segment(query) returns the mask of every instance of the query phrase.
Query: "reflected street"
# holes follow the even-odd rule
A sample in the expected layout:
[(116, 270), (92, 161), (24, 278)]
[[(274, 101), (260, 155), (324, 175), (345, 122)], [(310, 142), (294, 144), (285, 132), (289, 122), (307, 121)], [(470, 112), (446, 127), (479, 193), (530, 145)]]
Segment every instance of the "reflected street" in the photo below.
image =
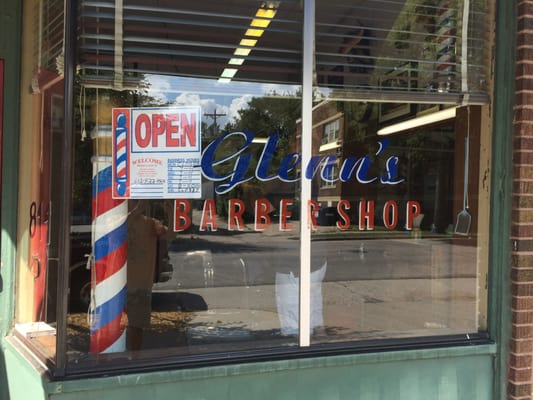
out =
[[(169, 247), (169, 261), (173, 268), (171, 279), (154, 285), (154, 291), (167, 291), (208, 287), (270, 285), (275, 283), (275, 274), (292, 272), (297, 276), (299, 261), (299, 243), (297, 239), (278, 236), (268, 237), (255, 232), (226, 234), (216, 233), (211, 235), (193, 236), (186, 240), (177, 239)], [(324, 280), (332, 282), (346, 280), (427, 279), (469, 277), (476, 277), (476, 270), (474, 249), (462, 246), (452, 246), (450, 239), (412, 239), (406, 234), (406, 239), (313, 240), (312, 244), (312, 270), (319, 268), (327, 260), (328, 269)], [(454, 263), (449, 262), (453, 256)]]

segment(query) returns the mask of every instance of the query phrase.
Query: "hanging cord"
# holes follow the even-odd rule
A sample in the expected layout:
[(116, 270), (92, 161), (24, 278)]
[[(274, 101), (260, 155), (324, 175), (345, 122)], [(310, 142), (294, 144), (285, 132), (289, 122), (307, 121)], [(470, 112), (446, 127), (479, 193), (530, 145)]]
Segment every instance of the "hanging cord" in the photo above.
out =
[(463, 94), (468, 92), (468, 36), (469, 14), (470, 3), (469, 0), (464, 0), (463, 7), (462, 23), (461, 48), (461, 90)]
[(79, 104), (80, 117), (81, 131), (81, 141), (83, 142), (85, 141), (87, 137), (86, 128), (86, 96), (85, 87), (82, 87), (81, 90)]
[[(91, 283), (89, 307), (87, 313), (89, 326), (91, 327), (94, 321), (95, 308), (96, 300), (95, 296), (96, 286), (96, 276), (94, 252), (95, 240), (95, 227), (94, 218), (96, 217), (95, 210), (98, 210), (98, 203), (99, 197), (96, 195), (93, 206), (92, 215), (93, 213), (91, 232), (91, 252), (88, 262), (90, 262), (91, 274)], [(98, 187), (99, 177), (98, 169), (99, 165), (98, 143), (99, 121), (99, 89), (96, 88), (95, 100), (96, 106), (96, 114), (95, 126), (92, 135), (92, 139), (96, 142), (94, 147), (96, 150), (92, 157), (93, 171), (95, 182), (93, 182), (93, 186), (97, 188)]]
[[(93, 218), (91, 230), (91, 252), (89, 255), (87, 262), (87, 267), (90, 268), (91, 283), (90, 290), (90, 298), (87, 313), (88, 324), (91, 328), (93, 325), (96, 310), (95, 308), (96, 300), (95, 296), (96, 288), (96, 269), (94, 253), (95, 237), (95, 227), (94, 218)], [(99, 175), (97, 170), (96, 172), (95, 183), (92, 184), (97, 186), (98, 184)], [(95, 209), (97, 209), (98, 195), (95, 200)], [(96, 156), (93, 162), (98, 164), (97, 158)], [(94, 216), (94, 209), (93, 214)]]
[(469, 208), (468, 193), (468, 189), (469, 167), (469, 142), (470, 120), (470, 106), (467, 106), (467, 130), (465, 138), (465, 155), (464, 160), (465, 158), (464, 171), (464, 186), (463, 205), (463, 209), (466, 210)]
[(90, 296), (89, 301), (87, 312), (86, 311), (87, 317), (87, 323), (90, 328), (91, 326), (92, 321), (91, 308), (93, 304), (93, 297), (94, 297), (92, 289), (93, 288), (93, 284), (96, 280), (96, 272), (94, 266), (94, 254), (91, 249), (91, 253), (84, 255), (87, 257), (86, 270), (87, 268), (90, 272), (91, 279), (90, 282), (91, 285), (89, 291)]

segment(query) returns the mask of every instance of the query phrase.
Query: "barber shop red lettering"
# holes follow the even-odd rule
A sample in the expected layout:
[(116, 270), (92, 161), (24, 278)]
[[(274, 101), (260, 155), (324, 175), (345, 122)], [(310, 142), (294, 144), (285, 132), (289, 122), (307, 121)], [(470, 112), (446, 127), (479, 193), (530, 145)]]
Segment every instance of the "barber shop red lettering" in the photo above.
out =
[[(413, 230), (414, 220), (421, 214), (421, 208), (419, 202), (411, 200), (405, 202), (405, 213), (400, 214), (401, 209), (395, 201), (391, 200), (387, 201), (381, 206), (377, 207), (374, 200), (363, 200), (353, 202), (342, 200), (336, 206), (338, 217), (335, 225), (339, 231), (348, 231), (352, 224), (356, 224), (358, 231), (370, 231), (375, 229), (376, 208), (382, 208), (382, 224), (384, 229), (391, 230), (396, 229), (400, 216), (405, 219), (405, 230)], [(294, 211), (295, 203), (294, 199), (285, 198), (273, 205), (270, 200), (263, 198), (256, 199), (249, 214), (253, 216), (253, 221), (245, 221), (244, 215), (247, 206), (243, 200), (234, 198), (228, 200), (227, 208), (228, 212), (227, 221), (227, 231), (241, 231), (245, 230), (264, 231), (273, 228), (280, 231), (297, 231), (296, 224), (290, 222)], [(174, 230), (178, 232), (187, 231), (192, 225), (192, 213), (193, 208), (189, 199), (176, 199), (174, 207)], [(214, 199), (205, 199), (200, 211), (201, 216), (198, 228), (201, 232), (209, 231), (216, 232), (219, 228), (219, 218)], [(309, 228), (315, 231), (318, 227), (318, 217), (321, 210), (320, 204), (315, 200), (309, 200), (307, 207), (309, 218)], [(356, 214), (350, 214), (351, 209), (359, 210)]]

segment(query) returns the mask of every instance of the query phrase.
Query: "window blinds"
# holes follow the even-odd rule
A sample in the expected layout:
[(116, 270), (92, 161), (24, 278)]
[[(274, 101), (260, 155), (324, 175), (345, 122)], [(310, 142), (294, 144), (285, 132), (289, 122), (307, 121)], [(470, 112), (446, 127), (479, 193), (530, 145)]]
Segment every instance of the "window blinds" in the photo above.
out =
[(64, 4), (63, 0), (45, 0), (43, 1), (35, 1), (34, 26), (37, 31), (35, 35), (38, 39), (34, 44), (34, 57), (35, 71), (40, 71), (44, 70), (56, 73), (63, 73), (64, 28)]
[[(177, 0), (108, 0), (104, 1), (81, 1), (79, 31), (79, 66), (81, 82), (87, 86), (108, 87), (138, 87), (145, 74), (166, 74), (202, 78), (264, 83), (301, 84), (302, 56), (303, 5), (313, 2), (239, 0), (227, 1), (205, 0), (194, 2)], [(408, 99), (419, 101), (434, 99), (436, 94), (467, 95), (471, 102), (487, 102), (487, 74), (489, 37), (488, 0), (316, 0), (315, 51), (315, 85), (332, 97), (376, 98), (397, 101)], [(259, 9), (275, 10), (274, 15), (257, 14)], [(261, 35), (253, 36), (253, 28), (259, 29)]]
[(423, 101), (425, 96), (430, 99), (435, 94), (448, 94), (467, 93), (471, 100), (482, 102), (487, 100), (486, 92), (489, 34), (487, 7), (486, 1), (470, 0), (364, 0), (355, 2), (346, 0), (317, 1), (316, 53), (317, 84), (330, 90), (342, 97), (344, 91), (380, 91), (383, 98), (400, 99), (409, 94)]
[[(144, 74), (168, 74), (190, 77), (219, 79), (230, 70), (237, 70), (230, 78), (236, 81), (301, 84), (302, 10), (299, 1), (270, 2), (250, 1), (227, 1), (205, 0), (193, 2), (189, 1), (137, 1), (125, 0), (119, 5), (119, 1), (82, 1), (80, 10), (79, 57), (81, 80), (86, 86), (117, 86), (116, 77), (121, 74), (123, 87), (134, 87), (141, 81)], [(274, 17), (267, 10), (275, 10)], [(115, 59), (118, 52), (122, 60)]]

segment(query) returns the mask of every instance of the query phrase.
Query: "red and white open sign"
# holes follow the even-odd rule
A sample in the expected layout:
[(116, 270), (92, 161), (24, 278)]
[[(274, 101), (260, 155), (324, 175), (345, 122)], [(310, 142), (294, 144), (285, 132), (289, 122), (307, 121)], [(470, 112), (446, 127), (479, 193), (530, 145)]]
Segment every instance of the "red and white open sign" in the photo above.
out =
[(113, 198), (174, 198), (179, 197), (196, 198), (200, 197), (201, 181), (200, 161), (201, 153), (201, 139), (200, 135), (201, 119), (201, 108), (195, 106), (150, 108), (113, 108)]
[(135, 109), (131, 109), (131, 120), (132, 136), (131, 149), (132, 153), (139, 152), (164, 152), (187, 151), (198, 151), (200, 147), (200, 107), (180, 107), (179, 108)]

